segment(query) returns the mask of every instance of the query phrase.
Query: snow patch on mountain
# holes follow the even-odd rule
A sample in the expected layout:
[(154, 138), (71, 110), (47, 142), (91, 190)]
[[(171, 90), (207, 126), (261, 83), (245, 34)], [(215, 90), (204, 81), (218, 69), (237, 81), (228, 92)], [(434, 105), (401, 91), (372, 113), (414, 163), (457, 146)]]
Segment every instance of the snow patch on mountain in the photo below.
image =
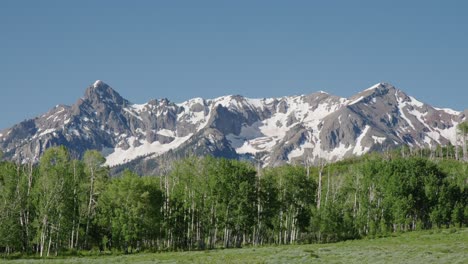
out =
[(96, 88), (104, 83), (100, 80), (96, 80), (93, 84), (93, 87)]
[(304, 142), (304, 143), (299, 146), (299, 147), (292, 150), (288, 155), (288, 159), (290, 162), (293, 158), (297, 158), (300, 157), (304, 155), (306, 149), (312, 149), (316, 146), (310, 142)]
[(329, 151), (319, 151), (319, 155), (315, 155), (319, 158), (324, 159), (328, 161), (335, 161), (341, 159), (346, 156), (348, 152), (352, 151), (353, 147), (354, 146), (343, 144), (345, 143), (340, 142), (338, 146), (333, 149)]
[(412, 129), (416, 129), (412, 122), (407, 115), (406, 111), (407, 105), (408, 107), (408, 102), (406, 102), (401, 98), (399, 96), (397, 91), (395, 95), (395, 96), (398, 102), (398, 108), (401, 115), (401, 116)]
[(132, 109), (139, 113), (143, 111), (145, 107), (147, 107), (148, 104), (144, 103), (146, 104), (135, 104), (131, 105), (131, 108), (134, 108)]
[(108, 85), (98, 80), (86, 90), (85, 96), (72, 106), (58, 105), (42, 116), (21, 123), (11, 129), (2, 131), (0, 135), (0, 147), (7, 158), (18, 157), (38, 158), (46, 146), (65, 145), (78, 156), (86, 149), (100, 149), (106, 157), (108, 165), (113, 166), (126, 163), (140, 157), (156, 157), (171, 150), (184, 151), (197, 148), (198, 153), (232, 156), (238, 155), (243, 158), (255, 156), (263, 161), (265, 166), (274, 166), (290, 162), (325, 159), (329, 161), (366, 153), (373, 149), (386, 149), (405, 144), (412, 146), (431, 147), (437, 144), (456, 143), (456, 126), (465, 119), (463, 113), (446, 108), (434, 108), (385, 83), (378, 83), (348, 99), (321, 92), (305, 95), (251, 99), (236, 94), (211, 99), (195, 98), (176, 104), (166, 99), (154, 100), (141, 104), (134, 104), (124, 99)]
[(356, 140), (356, 144), (353, 151), (353, 154), (360, 155), (361, 155), (369, 151), (370, 148), (368, 147), (364, 147), (362, 143), (362, 142), (364, 138), (367, 134), (371, 127), (368, 125), (366, 125), (364, 129)]
[(360, 96), (360, 97), (356, 99), (349, 102), (348, 105), (353, 105), (361, 101), (366, 97), (364, 96)]
[(438, 131), (441, 136), (447, 139), (451, 142), (452, 145), (456, 145), (457, 143), (457, 136), (456, 138), (457, 132), (457, 127), (459, 123), (459, 122), (454, 121), (452, 126), (448, 128), (444, 129), (436, 129), (434, 130)]
[(56, 129), (52, 128), (50, 129), (48, 129), (42, 132), (37, 136), (40, 137), (41, 137), (48, 134), (52, 133), (56, 131)]
[(386, 139), (386, 137), (384, 137), (372, 136), (372, 138), (374, 141), (374, 143), (382, 144)]
[(409, 97), (411, 100), (412, 105), (417, 107), (422, 108), (424, 105), (425, 104), (421, 102), (414, 98), (415, 97), (410, 96)]
[(434, 109), (445, 112), (446, 113), (450, 115), (452, 115), (457, 116), (461, 114), (461, 112), (448, 108), (438, 108), (434, 107)]
[(364, 92), (371, 91), (380, 87), (386, 84), (382, 83), (378, 83), (364, 90)]
[(176, 135), (175, 131), (174, 131), (167, 129), (164, 129), (157, 131), (157, 134), (164, 136), (170, 137), (174, 137), (176, 136), (175, 133)]
[(175, 149), (191, 137), (194, 134), (190, 134), (184, 137), (177, 137), (171, 142), (167, 144), (162, 144), (158, 141), (151, 143), (144, 141), (138, 141), (142, 144), (136, 147), (134, 146), (136, 141), (139, 140), (135, 137), (129, 137), (127, 140), (130, 146), (127, 150), (120, 148), (115, 148), (111, 154), (106, 157), (106, 165), (113, 166), (126, 163), (135, 159), (139, 157), (151, 155), (153, 156), (162, 154), (172, 149)]
[[(211, 111), (211, 107), (205, 107), (204, 99), (200, 98), (195, 98), (176, 105), (184, 110), (177, 115), (177, 120), (182, 120), (197, 126), (197, 131), (205, 127), (206, 127)], [(202, 108), (200, 111), (194, 111), (194, 106), (198, 106)], [(206, 113), (205, 110), (209, 110)]]
[(131, 109), (127, 108), (123, 108), (124, 111), (128, 113), (132, 116), (140, 120), (141, 121), (143, 120), (140, 116), (133, 112)]

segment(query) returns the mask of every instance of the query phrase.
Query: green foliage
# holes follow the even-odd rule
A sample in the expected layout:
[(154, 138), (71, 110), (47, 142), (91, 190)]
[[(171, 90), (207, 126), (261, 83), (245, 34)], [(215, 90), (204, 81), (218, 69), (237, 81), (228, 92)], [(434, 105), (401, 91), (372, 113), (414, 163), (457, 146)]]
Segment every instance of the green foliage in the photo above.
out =
[[(81, 160), (72, 160), (64, 147), (53, 147), (45, 152), (38, 166), (0, 162), (0, 251), (6, 254), (26, 253), (48, 256), (88, 250), (97, 254), (116, 251), (129, 253), (141, 251), (198, 250), (268, 244), (326, 243), (366, 237), (371, 238), (402, 232), (445, 227), (466, 227), (468, 223), (468, 164), (447, 157), (453, 157), (453, 147), (441, 148), (439, 158), (429, 159), (423, 150), (414, 156), (409, 149), (382, 154), (374, 154), (330, 164), (319, 168), (288, 165), (256, 171), (252, 165), (246, 162), (208, 157), (201, 158), (192, 156), (174, 163), (170, 173), (157, 177), (141, 177), (127, 170), (120, 178), (110, 178), (103, 156), (98, 151), (87, 151)], [(320, 252), (314, 251), (314, 255), (321, 257)]]
[(17, 192), (20, 187), (21, 182), (18, 173), (18, 168), (15, 164), (7, 163), (0, 163), (0, 236), (0, 245), (4, 245), (5, 247), (16, 248), (20, 248), (22, 244), (21, 237), (21, 228), (20, 223), (16, 220), (21, 210), (21, 201), (18, 192)]
[[(73, 181), (68, 152), (64, 147), (55, 147), (47, 150), (41, 158), (39, 169), (39, 176), (33, 190), (33, 200), (36, 205), (37, 218), (35, 224), (37, 231), (38, 229), (36, 242), (39, 246), (39, 250), (41, 257), (46, 251), (48, 256), (51, 247), (57, 252), (63, 247), (66, 242), (72, 227), (73, 201), (72, 191), (73, 187)], [(51, 245), (52, 238), (54, 238), (54, 246)]]
[(105, 159), (97, 150), (89, 150), (85, 152), (83, 159), (84, 170), (83, 177), (80, 181), (79, 188), (80, 188), (78, 201), (80, 201), (79, 214), (80, 218), (85, 222), (84, 233), (84, 243), (86, 247), (90, 247), (92, 245), (100, 244), (101, 240), (101, 236), (99, 228), (97, 225), (93, 225), (96, 217), (96, 211), (99, 204), (98, 202), (101, 195), (107, 188), (109, 171), (108, 167), (104, 167)]
[(111, 240), (102, 240), (106, 243), (102, 247), (114, 246), (122, 249), (126, 251), (129, 249), (138, 249), (145, 240), (150, 239), (155, 239), (158, 233), (161, 222), (160, 210), (162, 203), (162, 194), (154, 180), (148, 179), (144, 180), (132, 172), (126, 171), (122, 177), (111, 182), (102, 195), (99, 208), (99, 225), (107, 228), (103, 230)]
[(468, 132), (468, 122), (464, 121), (466, 122), (463, 122), (459, 124), (458, 125), (457, 127), (459, 131), (463, 134), (467, 134)]

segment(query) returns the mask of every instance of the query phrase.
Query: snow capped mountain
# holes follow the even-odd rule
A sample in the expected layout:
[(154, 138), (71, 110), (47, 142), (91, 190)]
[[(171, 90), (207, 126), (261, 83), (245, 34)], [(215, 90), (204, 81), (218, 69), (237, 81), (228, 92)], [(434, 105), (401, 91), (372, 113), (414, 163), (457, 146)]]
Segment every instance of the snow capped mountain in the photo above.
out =
[(66, 145), (74, 156), (79, 157), (88, 149), (98, 149), (105, 155), (109, 166), (133, 166), (142, 173), (154, 173), (156, 168), (165, 160), (182, 156), (188, 153), (236, 158), (254, 159), (264, 166), (270, 166), (308, 161), (313, 162), (323, 159), (332, 161), (355, 155), (392, 148), (404, 144), (415, 147), (430, 147), (438, 145), (455, 144), (456, 125), (465, 119), (465, 114), (449, 109), (435, 108), (421, 102), (388, 84), (379, 83), (349, 98), (342, 98), (322, 92), (306, 95), (264, 99), (252, 99), (234, 95), (211, 99), (196, 98), (177, 104), (166, 99), (152, 100), (144, 104), (133, 104), (122, 97), (108, 85), (98, 80), (85, 91), (85, 95), (72, 106), (58, 105), (42, 116), (22, 122), (10, 128), (0, 132), (0, 148), (8, 159), (24, 161), (37, 160), (46, 148), (57, 145)]

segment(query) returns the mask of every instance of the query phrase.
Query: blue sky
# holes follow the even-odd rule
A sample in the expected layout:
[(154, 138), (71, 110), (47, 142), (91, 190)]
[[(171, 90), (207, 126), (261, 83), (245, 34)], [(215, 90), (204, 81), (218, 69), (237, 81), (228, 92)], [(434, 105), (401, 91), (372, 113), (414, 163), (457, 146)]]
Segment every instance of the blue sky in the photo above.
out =
[(206, 1), (38, 1), (6, 0), (0, 2), (0, 129), (44, 113), (58, 103), (73, 104), (95, 80), (100, 79), (112, 86), (124, 97), (135, 103), (143, 103), (153, 98), (168, 98), (172, 101), (180, 102), (193, 97), (211, 98), (228, 94), (240, 94), (250, 97), (273, 97), (298, 94), (306, 94), (321, 90), (343, 97), (348, 97), (378, 82), (389, 82), (422, 101), (441, 107), (450, 107), (460, 111), (468, 108), (468, 30), (467, 1)]

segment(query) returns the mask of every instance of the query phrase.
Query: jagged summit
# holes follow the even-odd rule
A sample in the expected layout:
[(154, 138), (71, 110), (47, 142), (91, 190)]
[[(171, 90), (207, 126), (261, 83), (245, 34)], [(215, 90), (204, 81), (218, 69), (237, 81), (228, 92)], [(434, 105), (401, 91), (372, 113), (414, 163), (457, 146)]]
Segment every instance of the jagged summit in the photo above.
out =
[(107, 84), (98, 80), (86, 89), (85, 96), (72, 106), (58, 105), (42, 116), (22, 122), (0, 133), (0, 147), (6, 158), (20, 161), (37, 160), (49, 146), (64, 145), (69, 148), (73, 155), (79, 157), (88, 149), (97, 149), (105, 155), (108, 166), (131, 167), (143, 174), (157, 174), (160, 166), (169, 160), (184, 156), (188, 153), (233, 158), (248, 159), (267, 166), (315, 161), (322, 159), (335, 160), (403, 145), (418, 147), (430, 147), (456, 142), (455, 133), (456, 125), (466, 119), (465, 114), (448, 109), (435, 108), (419, 101), (388, 83), (379, 83), (347, 99), (321, 92), (305, 95), (276, 98), (252, 99), (237, 95), (225, 96), (212, 99), (195, 98), (176, 104), (166, 99), (155, 99), (143, 104), (133, 104), (123, 98)]
[(349, 105), (353, 105), (359, 103), (364, 103), (375, 102), (379, 98), (384, 101), (392, 101), (396, 100), (396, 94), (402, 94), (406, 96), (403, 92), (399, 90), (392, 85), (388, 83), (378, 83), (366, 89), (353, 96), (348, 99)]
[(93, 87), (96, 88), (100, 86), (105, 85), (107, 86), (108, 85), (103, 82), (104, 81), (99, 80), (97, 80), (93, 83)]
[(363, 92), (368, 91), (383, 89), (395, 89), (395, 88), (392, 84), (384, 82), (380, 82), (364, 90)]
[(110, 103), (118, 105), (123, 105), (128, 104), (128, 101), (122, 98), (120, 94), (107, 84), (100, 80), (97, 80), (90, 86), (85, 90), (84, 100), (90, 101), (93, 104), (106, 103)]
[(380, 82), (358, 93), (356, 96), (359, 95), (364, 95), (375, 94), (379, 95), (380, 94), (385, 94), (391, 91), (396, 92), (394, 91), (399, 91), (396, 87), (389, 83)]

